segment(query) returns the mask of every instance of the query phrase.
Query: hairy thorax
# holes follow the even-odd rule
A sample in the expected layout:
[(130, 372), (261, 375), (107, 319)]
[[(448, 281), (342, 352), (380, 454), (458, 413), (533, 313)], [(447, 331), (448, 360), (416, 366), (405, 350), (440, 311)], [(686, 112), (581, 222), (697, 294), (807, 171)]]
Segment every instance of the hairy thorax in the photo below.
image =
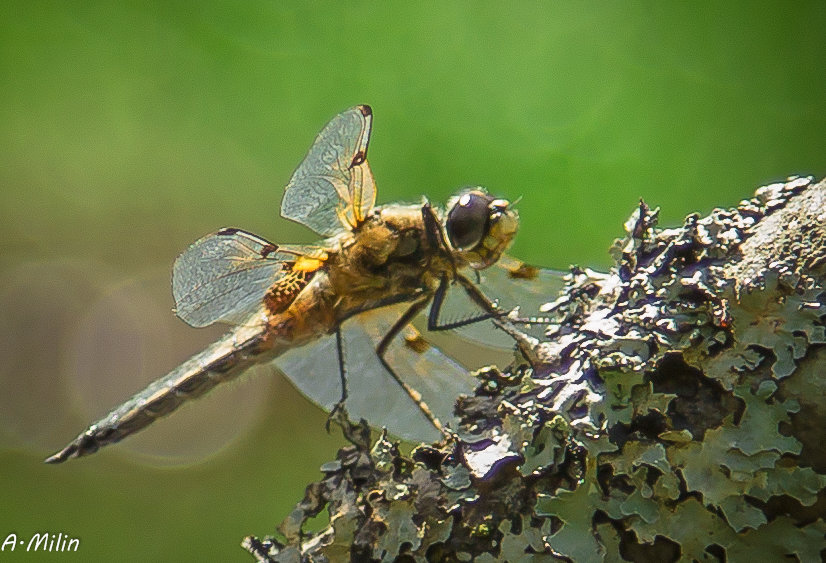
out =
[(339, 324), (354, 314), (393, 303), (413, 301), (434, 291), (443, 275), (452, 276), (454, 265), (444, 249), (433, 245), (425, 231), (421, 205), (377, 207), (356, 231), (344, 233), (328, 241), (326, 265), (319, 270), (286, 310), (271, 317), (269, 323), (275, 341), (289, 342), (296, 345), (334, 331)]
[(332, 258), (338, 262), (329, 269), (332, 289), (340, 297), (336, 307), (340, 314), (346, 316), (356, 311), (372, 308), (392, 299), (409, 300), (434, 290), (443, 271), (447, 269), (449, 262), (442, 249), (431, 244), (425, 231), (421, 205), (407, 206), (392, 206), (376, 209), (350, 238), (341, 241), (338, 254)]

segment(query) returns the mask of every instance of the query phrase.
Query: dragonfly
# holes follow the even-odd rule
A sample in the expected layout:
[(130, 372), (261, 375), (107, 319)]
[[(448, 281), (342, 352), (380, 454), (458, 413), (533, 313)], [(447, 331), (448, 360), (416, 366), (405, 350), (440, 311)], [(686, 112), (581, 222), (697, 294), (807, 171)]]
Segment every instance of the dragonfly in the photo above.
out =
[[(514, 348), (506, 334), (491, 338), (494, 327), (475, 328), (494, 319), (504, 323), (506, 309), (486, 295), (487, 288), (520, 303), (541, 301), (560, 286), (558, 273), (531, 268), (504, 254), (518, 230), (518, 214), (509, 201), (491, 196), (481, 187), (464, 188), (441, 210), (425, 199), (419, 204), (375, 206), (376, 185), (366, 157), (374, 115), (369, 105), (355, 106), (335, 116), (324, 126), (284, 190), (280, 215), (306, 226), (325, 239), (317, 245), (280, 245), (238, 228), (223, 228), (194, 242), (174, 263), (172, 285), (176, 316), (195, 328), (223, 322), (233, 327), (223, 337), (95, 422), (45, 462), (56, 463), (91, 454), (142, 429), (192, 399), (260, 364), (275, 365), (312, 401), (332, 412), (345, 405), (350, 418), (366, 418), (374, 427), (383, 426), (399, 437), (416, 441), (434, 441), (443, 430), (442, 420), (451, 420), (456, 397), (472, 393), (477, 384), (464, 367), (424, 339), (412, 323), (423, 316), (428, 332), (466, 330), (465, 339), (485, 345)], [(471, 306), (476, 312), (454, 316)]]

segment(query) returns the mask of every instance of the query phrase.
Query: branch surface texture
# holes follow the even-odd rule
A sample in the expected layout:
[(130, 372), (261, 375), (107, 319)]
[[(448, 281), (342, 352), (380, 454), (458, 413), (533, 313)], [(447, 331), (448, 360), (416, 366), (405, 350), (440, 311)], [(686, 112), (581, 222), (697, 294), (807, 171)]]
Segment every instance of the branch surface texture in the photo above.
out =
[[(543, 339), (529, 342), (533, 366), (516, 363), (502, 372), (494, 368), (479, 371), (480, 384), (474, 396), (460, 399), (457, 409), (463, 422), (454, 440), (438, 445), (420, 445), (407, 457), (383, 435), (372, 444), (368, 427), (341, 423), (353, 445), (340, 450), (337, 460), (322, 467), (323, 479), (308, 486), (305, 497), (279, 527), (279, 537), (246, 538), (242, 544), (259, 561), (682, 561), (822, 561), (826, 553), (826, 330), (826, 291), (826, 182), (816, 183), (809, 177), (763, 187), (733, 209), (716, 209), (707, 216), (689, 215), (680, 228), (658, 229), (656, 211), (641, 203), (625, 225), (626, 235), (613, 244), (614, 267), (608, 275), (573, 268), (564, 290), (542, 309), (549, 322)], [(330, 525), (316, 533), (303, 533), (304, 522), (327, 509)]]

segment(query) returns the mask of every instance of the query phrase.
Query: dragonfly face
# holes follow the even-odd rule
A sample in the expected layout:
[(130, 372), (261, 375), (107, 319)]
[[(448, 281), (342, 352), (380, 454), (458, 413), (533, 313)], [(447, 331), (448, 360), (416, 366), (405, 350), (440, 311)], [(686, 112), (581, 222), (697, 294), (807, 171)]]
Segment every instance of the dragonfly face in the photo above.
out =
[(487, 268), (498, 260), (511, 243), (518, 227), (518, 216), (507, 200), (495, 199), (479, 189), (474, 189), (465, 192), (454, 198), (448, 204), (449, 209), (445, 226), (449, 242), (457, 252), (460, 259), (475, 269)]
[[(451, 200), (445, 213), (428, 204), (375, 206), (375, 184), (366, 158), (372, 122), (370, 106), (356, 106), (334, 117), (322, 130), (285, 189), (280, 215), (303, 224), (326, 238), (316, 246), (276, 245), (241, 229), (222, 229), (195, 242), (176, 260), (173, 270), (173, 291), (177, 315), (195, 328), (221, 322), (234, 326), (227, 335), (118, 407), (46, 461), (57, 462), (87, 454), (139, 430), (178, 407), (185, 400), (202, 395), (216, 385), (238, 375), (254, 364), (273, 361), (306, 395), (329, 410), (347, 399), (347, 409), (354, 418), (366, 417), (374, 426), (388, 426), (393, 433), (413, 440), (438, 438), (439, 419), (450, 418), (455, 397), (476, 387), (466, 371), (436, 349), (420, 346), (405, 357), (401, 342), (410, 341), (410, 322), (431, 304), (427, 325), (433, 331), (459, 328), (501, 313), (463, 272), (488, 268), (499, 261), (518, 229), (518, 216), (506, 200), (493, 198), (480, 188), (466, 189)], [(477, 309), (476, 315), (447, 323), (439, 319), (449, 287), (456, 286)]]

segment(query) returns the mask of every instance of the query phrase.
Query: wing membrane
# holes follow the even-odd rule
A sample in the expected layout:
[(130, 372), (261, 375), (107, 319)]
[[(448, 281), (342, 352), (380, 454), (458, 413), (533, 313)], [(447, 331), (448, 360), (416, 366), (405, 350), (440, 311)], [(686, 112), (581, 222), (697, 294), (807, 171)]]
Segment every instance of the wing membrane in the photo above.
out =
[(176, 305), (176, 314), (191, 326), (202, 327), (217, 322), (244, 324), (260, 307), (269, 286), (289, 272), (289, 260), (294, 260), (299, 251), (286, 247), (279, 247), (251, 233), (236, 229), (222, 229), (197, 241), (178, 257), (173, 267), (173, 294)]
[[(342, 327), (348, 386), (347, 410), (353, 420), (364, 418), (374, 427), (385, 427), (396, 436), (413, 441), (435, 441), (441, 436), (415, 404), (380, 363), (374, 351), (381, 338), (404, 311), (407, 304), (400, 304), (359, 314), (345, 322)], [(455, 428), (453, 407), (458, 394), (472, 394), (477, 383), (463, 367), (433, 347), (409, 347), (400, 335), (388, 349), (387, 358), (390, 364), (404, 381), (421, 393), (424, 401), (443, 423), (448, 422)], [(328, 411), (338, 402), (341, 393), (335, 337), (331, 335), (307, 346), (289, 351), (273, 362), (296, 386), (308, 398)]]
[(375, 186), (372, 174), (366, 159), (372, 123), (372, 112), (369, 106), (364, 105), (351, 108), (335, 116), (321, 131), (286, 187), (281, 206), (281, 216), (303, 224), (322, 236), (331, 236), (345, 229), (349, 230), (360, 224), (372, 208), (375, 201)]

